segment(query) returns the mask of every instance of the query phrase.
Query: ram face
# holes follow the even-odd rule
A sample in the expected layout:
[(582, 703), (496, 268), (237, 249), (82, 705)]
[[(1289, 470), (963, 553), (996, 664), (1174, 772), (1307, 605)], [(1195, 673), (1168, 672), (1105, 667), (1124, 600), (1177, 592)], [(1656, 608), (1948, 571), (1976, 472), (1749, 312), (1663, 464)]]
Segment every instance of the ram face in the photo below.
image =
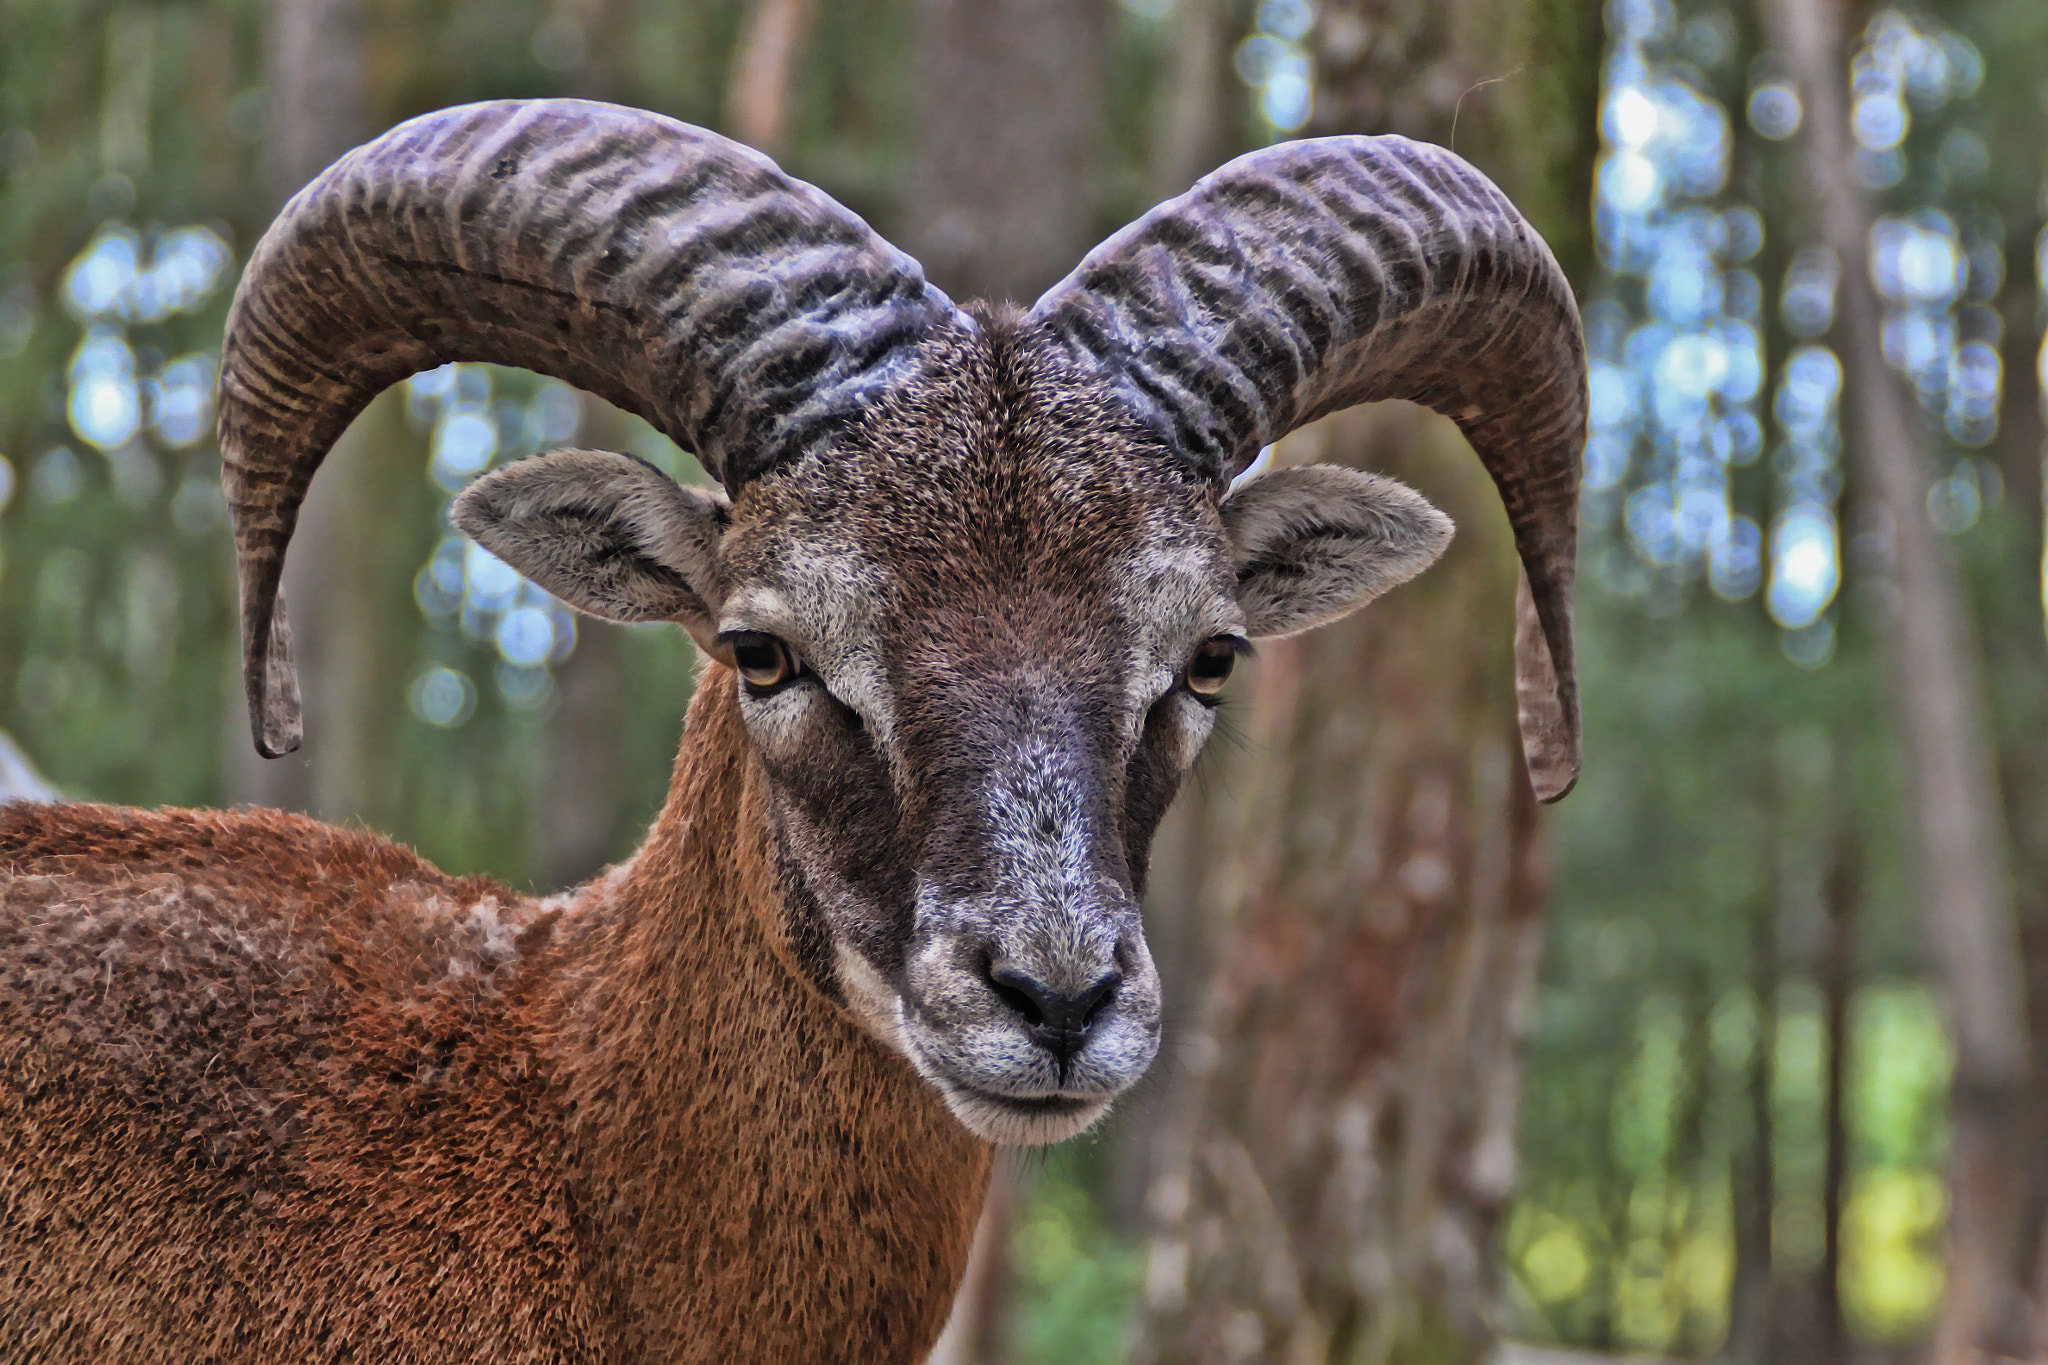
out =
[(1232, 486), (1260, 448), (1313, 417), (1371, 398), (1413, 397), (1457, 418), (1501, 488), (1527, 570), (1519, 648), (1525, 745), (1539, 796), (1561, 796), (1578, 767), (1568, 604), (1585, 373), (1572, 298), (1546, 249), (1499, 193), (1455, 157), (1397, 139), (1338, 138), (1271, 149), (1233, 163), (1104, 244), (1030, 310), (955, 306), (854, 216), (744, 148), (650, 115), (569, 101), (469, 106), (413, 122), (345, 158), (294, 201), (262, 244), (238, 295), (224, 359), (222, 434), (244, 583), (245, 664), (259, 748), (277, 754), (298, 743), (298, 706), (277, 579), (299, 499), (331, 441), (374, 393), (412, 372), (453, 360), (494, 360), (552, 373), (640, 413), (697, 454), (723, 491), (681, 485), (632, 456), (583, 450), (548, 453), (486, 475), (457, 500), (461, 528), (574, 607), (614, 620), (678, 622), (716, 663), (701, 685), (735, 688), (765, 795), (792, 963), (919, 1070), (971, 1130), (994, 1141), (1043, 1143), (1078, 1132), (1142, 1075), (1158, 1047), (1161, 997), (1138, 913), (1151, 835), (1210, 732), (1226, 678), (1255, 642), (1333, 620), (1429, 565), (1450, 537), (1449, 522), (1408, 488), (1341, 468), (1287, 469)]

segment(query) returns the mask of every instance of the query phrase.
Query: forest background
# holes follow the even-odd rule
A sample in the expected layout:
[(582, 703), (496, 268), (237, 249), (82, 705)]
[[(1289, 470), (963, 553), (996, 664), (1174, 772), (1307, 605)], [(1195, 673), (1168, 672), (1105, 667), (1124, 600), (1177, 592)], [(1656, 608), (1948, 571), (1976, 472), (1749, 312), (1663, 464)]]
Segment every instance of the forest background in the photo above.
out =
[(1477, 1361), (1501, 1339), (1748, 1361), (2048, 1355), (2048, 597), (2042, 548), (2042, 316), (2048, 305), (2048, 8), (2033, 0), (1838, 5), (1832, 0), (403, 0), (0, 0), (0, 724), (66, 796), (143, 804), (281, 803), (396, 834), (445, 866), (552, 889), (627, 853), (659, 802), (696, 664), (680, 632), (581, 622), (446, 526), (448, 496), (482, 469), (562, 443), (628, 448), (689, 479), (695, 462), (643, 425), (545, 378), (471, 365), (415, 377), (365, 413), (318, 481), (288, 580), (307, 658), (306, 752), (269, 766), (252, 756), (236, 684), (232, 578), (210, 423), (218, 336), (237, 267), (279, 203), (337, 153), (408, 115), (469, 99), (565, 94), (637, 104), (741, 137), (862, 213), (954, 294), (1033, 298), (1097, 239), (1231, 155), (1282, 136), (1393, 131), (1450, 144), (1497, 178), (1552, 243), (1579, 291), (1594, 365), (1580, 601), (1587, 777), (1555, 810), (1530, 806), (1512, 736), (1506, 525), (1455, 430), (1401, 404), (1342, 414), (1281, 443), (1276, 461), (1334, 459), (1397, 473), (1457, 515), (1461, 537), (1442, 566), (1345, 627), (1269, 648), (1236, 688), (1235, 726), (1161, 835), (1150, 931), (1176, 1009), (1158, 1076), (1100, 1132), (1007, 1169), (941, 1359), (949, 1361)]

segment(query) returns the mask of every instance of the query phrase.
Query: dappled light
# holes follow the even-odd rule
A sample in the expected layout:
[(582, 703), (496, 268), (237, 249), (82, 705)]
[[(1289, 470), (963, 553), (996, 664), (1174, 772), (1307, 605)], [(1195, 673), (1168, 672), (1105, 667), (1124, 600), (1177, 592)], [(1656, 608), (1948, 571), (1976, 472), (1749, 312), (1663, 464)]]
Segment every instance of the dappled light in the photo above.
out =
[[(456, 629), (470, 642), (491, 645), (499, 657), (491, 672), (498, 694), (514, 711), (543, 711), (559, 696), (551, 670), (571, 657), (577, 640), (575, 618), (567, 608), (474, 542), (452, 532), (442, 538), (415, 577), (414, 596), (421, 612), (437, 630)], [(480, 365), (449, 365), (414, 376), (406, 384), (406, 409), (411, 426), (428, 434), (428, 477), (443, 493), (452, 494), (491, 467), (563, 445), (575, 437), (582, 415), (576, 392), (558, 381), (517, 376)], [(438, 665), (420, 676), (412, 690), (414, 712), (442, 729), (462, 725), (474, 712), (474, 684), (459, 671)], [(457, 706), (450, 688), (459, 685), (471, 700)]]
[(1316, 16), (1315, 0), (1261, 0), (1256, 9), (1256, 30), (1237, 47), (1233, 64), (1241, 80), (1256, 92), (1260, 117), (1279, 136), (1296, 133), (1308, 120), (1314, 104), (1313, 61), (1302, 44), (1313, 26)]
[[(1610, 595), (1623, 613), (1610, 621), (1589, 604), (1591, 675), (1609, 679), (1606, 762), (1665, 768), (1676, 743), (1690, 772), (1643, 772), (1563, 813), (1568, 847), (1536, 1074), (1524, 1136), (1525, 1187), (1506, 1234), (1518, 1299), (1539, 1334), (1655, 1352), (1758, 1351), (1756, 1256), (1778, 1284), (1834, 1273), (1848, 1329), (1862, 1341), (1908, 1341), (1926, 1332), (1942, 1305), (1947, 1197), (1942, 1113), (1954, 1058), (1941, 1007), (1896, 937), (1912, 922), (1897, 869), (1861, 883), (1861, 966), (1847, 994), (1839, 1251), (1825, 1260), (1830, 1032), (1822, 980), (1834, 940), (1821, 930), (1836, 827), (1897, 780), (1869, 729), (1875, 700), (1867, 640), (1894, 608), (1885, 524), (1851, 488), (1849, 393), (1841, 345), (1843, 264), (1782, 174), (1812, 115), (1780, 54), (1737, 46), (1743, 18), (1718, 4), (1614, 0), (1609, 21), (1595, 213), (1603, 273), (1585, 297), (1592, 376), (1585, 505), (1593, 605)], [(1882, 356), (1903, 384), (1932, 444), (1924, 515), (1942, 536), (1978, 539), (2006, 493), (1996, 448), (2008, 410), (2003, 345), (2009, 244), (1980, 106), (1987, 60), (1970, 39), (1919, 12), (1879, 8), (1848, 53), (1853, 176), (1875, 199), (1867, 262), (1882, 314)], [(1759, 1141), (1770, 1150), (1769, 1206), (1756, 1210)], [(1749, 632), (1760, 617), (1777, 646), (1763, 653)], [(1624, 848), (1646, 861), (1642, 877), (1619, 871)], [(1726, 748), (1710, 758), (1683, 735)]]
[[(1790, 660), (1811, 668), (1832, 657), (1842, 553), (1840, 366), (1824, 339), (1833, 324), (1840, 265), (1824, 244), (1794, 241), (1775, 281), (1759, 277), (1766, 246), (1763, 218), (1730, 181), (1734, 118), (1701, 82), (1694, 48), (1716, 43), (1727, 12), (1707, 5), (1685, 13), (1654, 3), (1613, 4), (1595, 218), (1608, 281), (1586, 308), (1594, 365), (1587, 515), (1594, 526), (1619, 524), (1626, 537), (1593, 561), (1623, 595), (1653, 600), (1695, 575), (1725, 599), (1744, 600), (1762, 588)], [(1885, 353), (1958, 447), (1981, 448), (1996, 436), (2000, 389), (1999, 320), (1983, 305), (1997, 293), (2005, 270), (1995, 220), (1981, 218), (1967, 235), (1944, 208), (1928, 204), (1882, 217), (1872, 230), (1872, 276), (1886, 302)], [(1915, 112), (1935, 165), (1916, 193), (1943, 197), (1973, 181), (1953, 173), (1983, 141), (1971, 127), (1943, 120), (1983, 82), (1982, 60), (1966, 37), (1886, 10), (1872, 21), (1852, 61), (1860, 176), (1875, 189), (1900, 185)], [(1987, 488), (1978, 463), (1953, 455), (1948, 476), (1929, 490), (1938, 526), (1955, 535), (1972, 525)], [(1759, 137), (1780, 142), (1796, 133), (1802, 115), (1794, 86), (1766, 78), (1749, 89), (1744, 116)], [(1764, 374), (1764, 308), (1774, 302), (1786, 333), (1809, 340)], [(1741, 475), (1761, 460), (1769, 480)]]

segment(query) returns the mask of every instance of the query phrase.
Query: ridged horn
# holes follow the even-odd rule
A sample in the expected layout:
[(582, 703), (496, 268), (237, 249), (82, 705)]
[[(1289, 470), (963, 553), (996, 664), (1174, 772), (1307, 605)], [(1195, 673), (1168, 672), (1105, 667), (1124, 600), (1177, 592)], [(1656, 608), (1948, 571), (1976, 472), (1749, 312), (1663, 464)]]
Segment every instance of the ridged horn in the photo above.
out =
[(1532, 784), (1541, 799), (1554, 802), (1569, 791), (1579, 772), (1580, 730), (1571, 623), (1578, 483), (1586, 420), (1586, 365), (1579, 317), (1571, 289), (1546, 245), (1497, 187), (1454, 153), (1402, 138), (1352, 136), (1287, 143), (1237, 158), (1105, 241), (1035, 305), (1031, 318), (1077, 363), (1102, 375), (1200, 471), (1220, 481), (1240, 472), (1264, 446), (1317, 417), (1366, 401), (1399, 398), (1423, 404), (1456, 420), (1497, 484), (1515, 534), (1534, 617), (1516, 632), (1520, 721)]
[(909, 372), (920, 336), (960, 316), (917, 265), (821, 191), (784, 175), (768, 158), (717, 135), (645, 112), (579, 100), (478, 103), (422, 116), (347, 154), (292, 199), (256, 246), (231, 306), (222, 357), (219, 433), (238, 554), (246, 684), (258, 751), (275, 757), (299, 746), (300, 705), (279, 584), (284, 554), (313, 472), (349, 423), (386, 386), (449, 361), (491, 361), (551, 374), (640, 415), (689, 450), (728, 488), (829, 442), (853, 415)]

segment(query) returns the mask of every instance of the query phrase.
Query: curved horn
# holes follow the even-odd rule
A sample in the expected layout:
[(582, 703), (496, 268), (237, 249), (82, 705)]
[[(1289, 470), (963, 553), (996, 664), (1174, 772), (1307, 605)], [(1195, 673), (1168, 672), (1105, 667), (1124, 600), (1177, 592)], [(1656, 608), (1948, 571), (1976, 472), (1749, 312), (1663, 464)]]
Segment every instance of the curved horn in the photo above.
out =
[(1278, 145), (1234, 160), (1107, 240), (1036, 304), (1031, 317), (1077, 362), (1102, 374), (1199, 470), (1220, 481), (1241, 471), (1263, 446), (1317, 417), (1364, 401), (1402, 397), (1455, 419), (1494, 479), (1505, 504), (1525, 570), (1528, 600), (1517, 636), (1518, 688), (1525, 753), (1537, 795), (1552, 802), (1569, 792), (1579, 770), (1579, 717), (1570, 622), (1580, 458), (1585, 438), (1586, 366), (1579, 317), (1570, 287), (1544, 242), (1496, 187), (1463, 160), (1439, 148), (1392, 136), (1326, 138)]
[(766, 157), (711, 133), (644, 112), (578, 100), (484, 102), (412, 119), (342, 158), (293, 198), (257, 245), (231, 307), (223, 349), (219, 431), (239, 564), (246, 683), (258, 750), (274, 757), (299, 746), (300, 706), (279, 585), (283, 557), (310, 479), (334, 441), (377, 393), (413, 373), (457, 360), (522, 366), (563, 379), (640, 415), (689, 450), (728, 488), (830, 441), (853, 414), (908, 372), (919, 337), (957, 312), (916, 265), (821, 191), (783, 175)]

